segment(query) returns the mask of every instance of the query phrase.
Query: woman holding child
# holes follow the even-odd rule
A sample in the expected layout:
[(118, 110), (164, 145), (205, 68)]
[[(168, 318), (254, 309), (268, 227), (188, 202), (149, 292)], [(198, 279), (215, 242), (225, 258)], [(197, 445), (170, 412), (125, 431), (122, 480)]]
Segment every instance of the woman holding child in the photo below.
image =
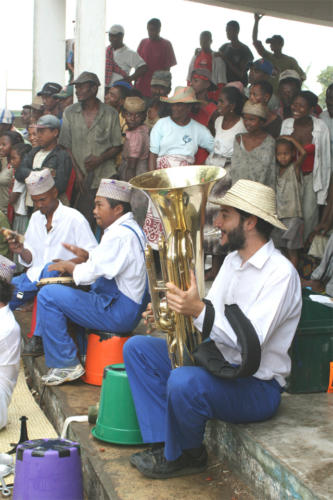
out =
[(302, 200), (302, 205), (304, 221), (304, 239), (306, 240), (314, 228), (318, 224), (319, 216), (319, 205), (325, 205), (329, 186), (331, 172), (329, 131), (325, 123), (311, 114), (315, 105), (312, 93), (307, 91), (300, 91), (294, 98), (291, 105), (292, 117), (283, 121), (281, 130), (281, 134), (286, 135), (290, 135), (302, 145), (307, 154), (301, 165), (301, 171), (303, 186)]

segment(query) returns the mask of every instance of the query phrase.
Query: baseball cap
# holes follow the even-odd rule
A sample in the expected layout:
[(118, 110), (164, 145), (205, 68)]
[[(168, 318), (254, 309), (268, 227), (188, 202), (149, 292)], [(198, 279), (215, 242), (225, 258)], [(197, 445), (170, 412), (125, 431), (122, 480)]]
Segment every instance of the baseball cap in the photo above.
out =
[(283, 80), (291, 78), (296, 80), (301, 81), (302, 80), (300, 76), (297, 72), (296, 70), (288, 69), (280, 73), (279, 78), (279, 82), (281, 82)]
[(35, 96), (32, 101), (31, 106), (31, 108), (38, 111), (42, 111), (43, 109), (43, 102), (41, 97), (39, 96)]
[(37, 94), (37, 96), (41, 96), (43, 95), (48, 96), (52, 96), (57, 93), (61, 91), (62, 87), (60, 84), (52, 82), (48, 82), (44, 84), (42, 88)]
[(164, 70), (158, 70), (153, 73), (151, 81), (151, 86), (157, 85), (162, 86), (167, 88), (171, 88), (171, 82), (172, 76), (170, 71)]
[(15, 116), (13, 112), (9, 110), (5, 109), (1, 109), (0, 112), (0, 123), (3, 124), (11, 124), (14, 122)]
[(123, 26), (116, 24), (114, 25), (112, 25), (109, 30), (109, 34), (117, 35), (118, 34), (125, 34)]
[(273, 36), (267, 39), (266, 38), (266, 43), (270, 44), (271, 43), (275, 41), (283, 45), (284, 44), (284, 40), (282, 36), (278, 35), (273, 35)]
[(260, 59), (250, 64), (250, 66), (259, 71), (261, 71), (271, 76), (273, 72), (274, 67), (273, 66), (268, 60), (262, 59)]
[(59, 92), (53, 96), (56, 97), (60, 99), (63, 99), (74, 96), (73, 95), (73, 85), (69, 85), (65, 87)]
[(98, 76), (94, 73), (86, 71), (83, 71), (78, 77), (77, 79), (72, 82), (73, 85), (85, 83), (93, 83), (97, 85), (98, 86), (100, 86), (100, 82)]
[(37, 124), (37, 128), (44, 128), (59, 129), (59, 131), (61, 127), (61, 123), (60, 121), (57, 117), (53, 115), (47, 114), (38, 119)]

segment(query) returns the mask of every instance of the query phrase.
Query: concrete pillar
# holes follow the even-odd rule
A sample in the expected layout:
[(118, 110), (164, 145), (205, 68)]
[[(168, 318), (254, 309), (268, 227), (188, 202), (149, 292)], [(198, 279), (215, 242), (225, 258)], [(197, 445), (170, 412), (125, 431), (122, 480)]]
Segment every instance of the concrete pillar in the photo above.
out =
[(33, 95), (35, 95), (47, 81), (52, 81), (64, 85), (65, 83), (65, 38), (66, 16), (66, 0), (34, 0), (34, 31), (33, 54)]
[(105, 0), (77, 0), (75, 48), (75, 78), (83, 71), (89, 71), (98, 75), (101, 83), (99, 90), (98, 96), (102, 101), (104, 98), (105, 62), (105, 19), (106, 11)]

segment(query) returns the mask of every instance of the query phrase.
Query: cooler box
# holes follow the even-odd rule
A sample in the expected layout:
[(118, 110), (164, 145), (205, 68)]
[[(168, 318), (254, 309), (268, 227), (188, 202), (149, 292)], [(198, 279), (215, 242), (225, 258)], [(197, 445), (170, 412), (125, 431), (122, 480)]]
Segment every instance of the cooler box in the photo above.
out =
[(289, 352), (292, 362), (292, 368), (291, 373), (287, 380), (286, 391), (290, 393), (301, 393), (326, 392), (329, 384), (329, 365), (333, 360), (333, 308), (328, 307), (312, 301), (308, 296), (314, 292), (303, 290), (303, 302), (301, 318), (292, 344)]

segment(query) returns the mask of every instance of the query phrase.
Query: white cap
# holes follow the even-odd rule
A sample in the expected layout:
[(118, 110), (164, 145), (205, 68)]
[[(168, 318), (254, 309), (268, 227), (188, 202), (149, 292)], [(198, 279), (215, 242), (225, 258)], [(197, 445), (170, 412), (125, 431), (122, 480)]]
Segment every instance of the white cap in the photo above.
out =
[(125, 33), (124, 30), (123, 26), (116, 24), (114, 25), (112, 25), (109, 30), (109, 34), (111, 34), (116, 35), (120, 33), (123, 34)]
[(10, 260), (4, 256), (0, 255), (0, 279), (2, 279), (9, 283), (10, 283), (14, 274), (16, 267), (15, 263)]
[(279, 82), (280, 82), (285, 79), (290, 78), (301, 81), (302, 80), (299, 74), (298, 74), (296, 70), (288, 69), (280, 73), (279, 78)]
[(112, 179), (102, 179), (99, 186), (96, 196), (100, 196), (125, 202), (130, 202), (132, 188), (131, 185), (126, 182)]
[(55, 185), (54, 179), (51, 173), (50, 169), (46, 168), (42, 170), (33, 170), (30, 174), (25, 180), (26, 185), (28, 193), (33, 196), (45, 193), (54, 187)]

